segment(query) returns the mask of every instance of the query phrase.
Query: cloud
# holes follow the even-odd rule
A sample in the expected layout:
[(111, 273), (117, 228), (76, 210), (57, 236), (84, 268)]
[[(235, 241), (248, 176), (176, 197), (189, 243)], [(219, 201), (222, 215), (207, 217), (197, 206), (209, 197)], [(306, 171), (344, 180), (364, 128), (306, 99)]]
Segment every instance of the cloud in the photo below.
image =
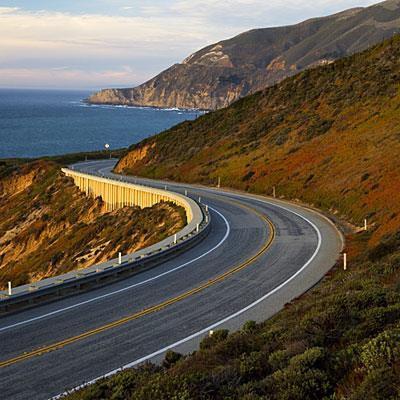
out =
[(91, 71), (75, 69), (71, 69), (67, 67), (61, 67), (59, 68), (0, 68), (0, 86), (6, 87), (10, 87), (10, 82), (21, 82), (20, 87), (33, 88), (56, 88), (61, 86), (71, 88), (100, 88), (108, 85), (104, 82), (111, 82), (115, 85), (120, 86), (126, 86), (141, 77), (129, 68), (122, 68), (118, 70)]
[(0, 14), (10, 14), (15, 12), (19, 10), (19, 8), (15, 7), (0, 7)]
[[(294, 23), (306, 18), (338, 11), (354, 6), (365, 6), (375, 2), (370, 0), (316, 0), (227, 0), (223, 1), (209, 0), (157, 0), (136, 2), (108, 0), (93, 0), (92, 4), (108, 4), (110, 12), (106, 14), (84, 12), (78, 13), (42, 10), (30, 10), (14, 7), (0, 7), (0, 69), (8, 77), (8, 85), (14, 83), (20, 86), (25, 82), (21, 77), (29, 77), (38, 83), (47, 83), (46, 72), (51, 82), (59, 81), (59, 85), (64, 85), (64, 80), (77, 82), (81, 79), (82, 85), (103, 79), (103, 85), (132, 85), (140, 83), (200, 48), (252, 28)], [(136, 72), (124, 70), (123, 65), (130, 65)], [(15, 70), (15, 80), (11, 77)], [(0, 77), (2, 82), (7, 81)]]
[(199, 19), (195, 17), (188, 20), (177, 17), (165, 18), (160, 17), (126, 16), (114, 16), (90, 14), (75, 15), (66, 13), (41, 11), (37, 12), (29, 12), (22, 10), (0, 8), (0, 49), (5, 57), (4, 50), (9, 57), (13, 53), (23, 52), (28, 54), (38, 51), (51, 51), (54, 56), (60, 53), (69, 53), (72, 49), (80, 53), (83, 49), (88, 57), (92, 55), (113, 56), (131, 51), (137, 55), (157, 52), (161, 54), (181, 53), (185, 54), (188, 48), (212, 40), (220, 35), (224, 36), (232, 34), (235, 28), (208, 27), (203, 25)]
[(223, 1), (207, 0), (174, 0), (176, 1), (165, 2), (161, 5), (144, 6), (142, 9), (146, 14), (152, 14), (155, 12), (162, 15), (178, 15), (183, 18), (187, 18), (195, 15), (203, 21), (213, 25), (217, 23), (221, 25), (229, 25), (238, 24), (249, 29), (256, 26), (261, 26), (265, 27), (295, 23), (312, 17), (326, 15), (353, 7), (362, 6), (368, 6), (376, 3), (377, 0), (319, 0), (315, 1), (307, 0), (228, 0)]

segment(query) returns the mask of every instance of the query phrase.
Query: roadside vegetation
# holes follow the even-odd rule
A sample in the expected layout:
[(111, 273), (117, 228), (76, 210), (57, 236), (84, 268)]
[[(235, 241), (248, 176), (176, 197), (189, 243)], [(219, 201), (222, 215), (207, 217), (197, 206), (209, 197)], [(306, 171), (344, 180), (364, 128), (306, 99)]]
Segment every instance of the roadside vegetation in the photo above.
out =
[(394, 400), (400, 398), (400, 234), (395, 235), (369, 250), (365, 249), (370, 235), (366, 233), (348, 238), (348, 252), (362, 254), (354, 258), (349, 269), (345, 271), (337, 267), (316, 288), (289, 304), (273, 318), (259, 325), (250, 321), (243, 326), (241, 331), (229, 334), (223, 330), (214, 332), (213, 336), (203, 339), (198, 350), (188, 357), (170, 351), (161, 366), (147, 364), (137, 369), (130, 369), (68, 396), (68, 400), (133, 399), (151, 400), (188, 399), (269, 399), (277, 400), (332, 399), (360, 400), (371, 399)]
[(215, 184), (220, 176), (223, 185), (261, 194), (271, 194), (275, 185), (278, 196), (312, 204), (359, 226), (366, 217), (370, 223), (369, 231), (347, 234), (348, 271), (344, 271), (339, 264), (312, 290), (289, 304), (273, 318), (260, 324), (248, 321), (239, 332), (218, 331), (202, 341), (199, 349), (187, 357), (169, 351), (162, 366), (147, 364), (137, 369), (130, 369), (68, 396), (70, 400), (115, 399), (256, 399), (296, 400), (301, 399), (358, 400), (371, 399), (394, 400), (400, 398), (400, 172), (399, 165), (400, 143), (400, 35), (369, 50), (320, 68), (302, 73), (275, 86), (241, 100), (227, 108), (184, 123), (132, 147), (130, 153), (121, 159), (116, 171), (152, 177)]
[(59, 165), (48, 161), (37, 161), (26, 163), (11, 161), (5, 162), (0, 169), (0, 288), (4, 288), (10, 280), (14, 286), (25, 284), (80, 268), (84, 268), (117, 256), (119, 251), (126, 254), (155, 243), (173, 234), (184, 226), (186, 218), (184, 210), (170, 203), (161, 203), (150, 208), (128, 207), (107, 213), (101, 198), (90, 199), (76, 187), (71, 179), (66, 177), (61, 173)]

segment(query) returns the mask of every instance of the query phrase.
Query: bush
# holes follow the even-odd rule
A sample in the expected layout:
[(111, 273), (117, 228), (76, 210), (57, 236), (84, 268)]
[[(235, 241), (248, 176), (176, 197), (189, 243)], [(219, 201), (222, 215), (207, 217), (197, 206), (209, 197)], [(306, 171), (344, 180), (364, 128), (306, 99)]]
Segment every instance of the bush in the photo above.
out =
[(242, 330), (243, 332), (250, 333), (255, 331), (257, 327), (257, 323), (255, 321), (251, 320), (249, 321), (248, 321), (243, 325)]
[(168, 368), (167, 369), (174, 365), (183, 357), (182, 354), (175, 352), (171, 350), (168, 350), (165, 355), (165, 357), (162, 364), (164, 368)]
[(362, 347), (362, 351), (360, 357), (361, 362), (366, 369), (370, 371), (384, 367), (392, 366), (396, 361), (400, 361), (400, 329), (396, 329), (389, 331), (385, 331), (375, 337)]
[(363, 400), (367, 399), (382, 400), (398, 400), (400, 397), (400, 375), (393, 369), (385, 367), (371, 371), (357, 388), (354, 394), (348, 399), (353, 400)]
[(307, 350), (302, 354), (296, 356), (291, 359), (287, 368), (276, 371), (273, 375), (265, 381), (271, 385), (271, 389), (272, 398), (280, 400), (315, 399), (321, 399), (329, 394), (331, 387), (327, 372), (323, 370), (326, 357), (324, 350), (321, 348), (312, 348)]
[(217, 330), (213, 332), (213, 334), (206, 337), (200, 342), (200, 349), (203, 350), (212, 348), (214, 346), (218, 343), (220, 343), (226, 340), (228, 336), (229, 331), (225, 329), (220, 329), (222, 330)]

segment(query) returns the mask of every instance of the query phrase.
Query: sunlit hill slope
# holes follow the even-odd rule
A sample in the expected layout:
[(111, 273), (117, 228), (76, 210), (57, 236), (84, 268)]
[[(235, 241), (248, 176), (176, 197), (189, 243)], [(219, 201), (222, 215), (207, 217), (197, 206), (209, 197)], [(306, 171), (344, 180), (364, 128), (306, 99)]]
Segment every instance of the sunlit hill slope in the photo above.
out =
[(215, 184), (220, 176), (222, 185), (259, 193), (271, 194), (274, 185), (279, 196), (294, 199), (299, 199), (325, 209), (335, 210), (358, 226), (367, 217), (376, 227), (375, 239), (400, 227), (400, 172), (399, 168), (400, 140), (400, 35), (392, 39), (366, 51), (328, 65), (304, 72), (270, 88), (240, 100), (229, 107), (203, 116), (193, 122), (186, 122), (132, 147), (128, 155), (122, 158), (116, 168), (118, 172), (139, 174), (147, 177)]

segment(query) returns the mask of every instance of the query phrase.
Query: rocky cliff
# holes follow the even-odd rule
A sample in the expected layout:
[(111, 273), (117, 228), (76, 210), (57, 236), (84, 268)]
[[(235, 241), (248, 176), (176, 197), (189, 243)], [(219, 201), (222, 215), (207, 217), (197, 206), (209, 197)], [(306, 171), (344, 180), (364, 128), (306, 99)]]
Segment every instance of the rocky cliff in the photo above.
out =
[(141, 106), (194, 108), (211, 110), (227, 106), (239, 98), (271, 85), (302, 70), (329, 63), (337, 59), (365, 49), (374, 44), (400, 31), (400, 0), (390, 0), (371, 7), (351, 9), (331, 16), (312, 19), (296, 25), (281, 27), (250, 30), (235, 37), (206, 47), (186, 58), (182, 63), (174, 65), (147, 82), (135, 88), (103, 90), (89, 97), (88, 102), (95, 104), (136, 105)]

